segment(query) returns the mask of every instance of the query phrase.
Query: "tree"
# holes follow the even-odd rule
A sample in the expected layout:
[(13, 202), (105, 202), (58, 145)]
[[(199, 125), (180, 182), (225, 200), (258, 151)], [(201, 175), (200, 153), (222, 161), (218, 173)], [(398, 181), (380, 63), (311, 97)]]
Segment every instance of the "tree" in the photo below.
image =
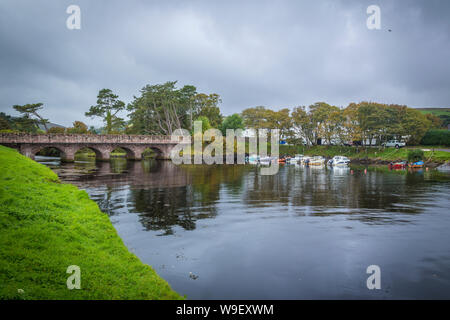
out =
[(213, 128), (220, 128), (222, 123), (223, 117), (220, 112), (218, 105), (221, 101), (219, 94), (213, 93), (208, 95), (203, 93), (200, 93), (194, 96), (194, 103), (196, 112), (195, 113), (195, 117), (204, 116), (208, 118), (210, 123)]
[(424, 115), (418, 110), (410, 108), (407, 108), (404, 118), (402, 120), (402, 127), (404, 135), (408, 137), (407, 143), (412, 144), (418, 144), (424, 136), (427, 131), (431, 128), (431, 121), (427, 119), (425, 115)]
[(307, 112), (305, 107), (295, 107), (291, 115), (292, 119), (293, 128), (294, 132), (304, 140), (307, 145), (315, 145), (317, 140), (316, 132), (316, 126), (313, 120)]
[(348, 142), (358, 141), (362, 139), (361, 136), (361, 130), (360, 130), (358, 114), (359, 104), (354, 103), (350, 103), (343, 111), (344, 122), (342, 131), (343, 130), (345, 134), (345, 140)]
[(245, 126), (250, 129), (255, 129), (255, 130), (268, 128), (268, 125), (267, 120), (269, 111), (263, 106), (256, 106), (258, 107), (244, 109), (242, 113), (242, 118), (243, 116)]
[(439, 117), (431, 113), (427, 113), (426, 115), (425, 113), (425, 117), (429, 120), (431, 124), (431, 128), (434, 129), (439, 129), (443, 127), (444, 121)]
[(84, 114), (89, 117), (101, 117), (106, 125), (105, 128), (107, 134), (113, 133), (118, 131), (123, 123), (123, 119), (118, 117), (117, 113), (125, 109), (125, 105), (123, 101), (118, 100), (118, 96), (114, 94), (110, 89), (101, 89), (97, 97), (97, 105), (91, 106), (89, 111)]
[(202, 132), (203, 134), (206, 130), (211, 129), (211, 126), (208, 118), (204, 116), (202, 116), (198, 117), (195, 121), (201, 121), (202, 123)]
[[(25, 117), (25, 122), (29, 122), (29, 120), (33, 120), (35, 124), (40, 123), (43, 125), (46, 131), (49, 129), (47, 127), (48, 119), (44, 119), (38, 112), (39, 109), (40, 111), (43, 107), (43, 103), (37, 103), (33, 104), (19, 105), (14, 105), (13, 108), (17, 111), (21, 113)], [(32, 119), (31, 116), (34, 116), (38, 119)]]
[(292, 120), (290, 116), (290, 111), (287, 107), (278, 111), (268, 110), (266, 112), (266, 129), (270, 130), (275, 129), (279, 129), (280, 139), (285, 139), (292, 135)]
[(245, 129), (244, 122), (243, 118), (238, 114), (232, 114), (232, 115), (225, 118), (222, 123), (221, 128), (222, 133), (225, 137), (227, 129), (231, 129), (235, 130), (240, 129), (244, 130)]
[(12, 130), (13, 128), (11, 118), (11, 116), (4, 114), (6, 113), (0, 112), (0, 130)]
[(58, 127), (54, 126), (56, 127), (51, 127), (47, 132), (47, 133), (52, 134), (64, 134), (66, 131), (66, 129), (62, 127)]
[(98, 134), (99, 132), (94, 126), (90, 126), (88, 130), (88, 133), (91, 134)]
[(135, 133), (146, 134), (156, 134), (171, 135), (174, 130), (188, 127), (192, 127), (192, 120), (196, 115), (197, 108), (195, 102), (196, 89), (192, 86), (185, 86), (179, 90), (175, 86), (177, 81), (173, 81), (162, 84), (152, 85), (147, 85), (141, 89), (141, 96), (134, 97), (134, 101), (130, 103), (127, 109), (132, 113), (129, 114), (130, 120), (129, 130)]
[(369, 141), (370, 144), (374, 138), (381, 136), (384, 128), (386, 128), (386, 124), (385, 121), (387, 117), (387, 114), (384, 109), (383, 105), (375, 103), (361, 102), (358, 111), (358, 121), (361, 131), (361, 135), (363, 142)]
[(88, 129), (87, 125), (80, 121), (76, 121), (74, 122), (73, 123), (73, 127), (67, 129), (67, 133), (72, 134), (86, 134), (88, 133)]
[(179, 91), (179, 99), (181, 104), (184, 105), (189, 115), (189, 130), (192, 130), (193, 126), (193, 118), (194, 116), (197, 112), (197, 107), (195, 103), (195, 97), (197, 93), (196, 91), (196, 87), (191, 85), (186, 85), (184, 86)]

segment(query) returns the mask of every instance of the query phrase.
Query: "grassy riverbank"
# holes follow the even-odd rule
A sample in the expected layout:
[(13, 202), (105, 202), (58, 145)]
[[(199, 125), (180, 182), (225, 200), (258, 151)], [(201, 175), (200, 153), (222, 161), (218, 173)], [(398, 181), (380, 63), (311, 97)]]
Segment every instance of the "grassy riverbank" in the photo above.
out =
[[(86, 192), (78, 189), (74, 185), (60, 183), (56, 174), (46, 167), (23, 156), (14, 150), (0, 146), (0, 299), (177, 299), (181, 297), (149, 266), (144, 264), (126, 248), (106, 214), (102, 213), (95, 202), (90, 200)], [(68, 290), (66, 283), (67, 279), (70, 275), (65, 272), (70, 265), (78, 265), (81, 269), (81, 289)]]

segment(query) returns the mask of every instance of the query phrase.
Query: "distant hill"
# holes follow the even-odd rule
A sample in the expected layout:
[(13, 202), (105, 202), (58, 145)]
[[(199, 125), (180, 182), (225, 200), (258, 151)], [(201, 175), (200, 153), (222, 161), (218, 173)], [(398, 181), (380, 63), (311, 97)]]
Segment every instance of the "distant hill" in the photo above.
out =
[[(46, 124), (48, 129), (55, 127), (64, 128), (65, 128), (64, 126), (49, 122), (49, 123)], [(45, 130), (45, 129), (44, 125), (40, 124), (38, 124), (39, 129), (44, 130)]]
[(450, 108), (415, 108), (424, 114), (426, 114), (430, 113), (442, 119), (444, 123), (444, 126), (447, 127), (450, 123)]

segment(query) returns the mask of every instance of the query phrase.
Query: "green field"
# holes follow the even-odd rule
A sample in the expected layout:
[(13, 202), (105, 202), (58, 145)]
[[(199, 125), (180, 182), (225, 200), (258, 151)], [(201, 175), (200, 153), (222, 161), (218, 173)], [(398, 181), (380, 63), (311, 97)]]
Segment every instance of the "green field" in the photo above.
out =
[[(165, 280), (159, 277), (151, 267), (142, 263), (135, 255), (128, 251), (105, 213), (101, 212), (96, 203), (88, 198), (88, 194), (72, 185), (61, 183), (55, 173), (45, 166), (37, 163), (15, 151), (0, 145), (0, 299), (181, 299), (180, 295), (173, 291)], [(78, 265), (81, 270), (81, 289), (68, 290), (66, 283), (67, 279), (70, 275), (65, 272), (70, 265)]]
[(417, 110), (418, 110), (424, 114), (430, 113), (435, 115), (438, 116), (450, 116), (450, 108), (417, 108)]

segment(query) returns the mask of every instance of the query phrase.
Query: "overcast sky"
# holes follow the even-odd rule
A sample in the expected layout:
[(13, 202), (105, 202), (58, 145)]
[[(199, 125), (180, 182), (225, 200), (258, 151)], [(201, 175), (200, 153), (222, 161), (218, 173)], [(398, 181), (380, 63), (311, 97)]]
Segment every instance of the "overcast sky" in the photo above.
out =
[[(295, 1), (212, 1), (108, 1), (0, 0), (0, 110), (13, 115), (12, 105), (41, 102), (45, 105), (44, 116), (53, 122), (68, 126), (76, 119), (98, 127), (100, 121), (87, 118), (83, 115), (95, 101), (100, 88), (110, 88), (128, 104), (144, 85), (177, 80), (179, 85), (192, 84), (201, 92), (221, 94), (222, 99), (221, 110), (226, 116), (252, 106), (264, 105), (275, 109), (311, 104), (321, 100), (340, 107), (363, 100), (402, 104), (414, 107), (450, 107), (450, 1), (341, 0)], [(81, 9), (81, 30), (70, 30), (66, 27), (67, 7), (76, 3)], [(366, 8), (373, 3), (381, 8), (381, 30), (368, 30)]]

